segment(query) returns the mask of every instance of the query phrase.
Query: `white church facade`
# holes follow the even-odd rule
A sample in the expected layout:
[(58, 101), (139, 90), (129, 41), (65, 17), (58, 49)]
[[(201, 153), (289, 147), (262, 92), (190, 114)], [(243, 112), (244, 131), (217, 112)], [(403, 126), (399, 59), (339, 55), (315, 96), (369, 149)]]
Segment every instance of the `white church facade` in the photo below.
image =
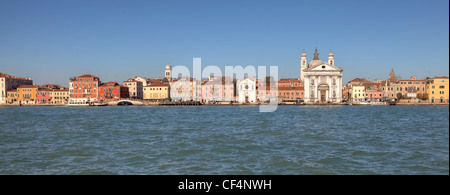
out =
[(238, 80), (236, 86), (237, 90), (238, 102), (243, 103), (255, 103), (257, 100), (257, 86), (256, 77), (247, 77), (247, 78), (240, 80)]
[(316, 48), (314, 55), (314, 59), (308, 64), (307, 63), (306, 55), (304, 50), (301, 57), (301, 74), (300, 78), (304, 86), (304, 101), (307, 103), (338, 103), (342, 101), (342, 75), (343, 69), (335, 66), (334, 55), (331, 50), (328, 59), (328, 63), (320, 60), (319, 55)]

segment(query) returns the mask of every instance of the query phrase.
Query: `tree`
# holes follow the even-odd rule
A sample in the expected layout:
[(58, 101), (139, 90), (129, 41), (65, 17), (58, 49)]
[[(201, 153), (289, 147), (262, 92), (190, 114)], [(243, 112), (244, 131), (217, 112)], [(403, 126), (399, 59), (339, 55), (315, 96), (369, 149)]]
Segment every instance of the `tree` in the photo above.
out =
[(404, 96), (400, 93), (397, 93), (397, 99), (402, 99), (403, 97)]
[(275, 86), (276, 84), (276, 82), (272, 76), (268, 76), (265, 78), (265, 82), (266, 86), (270, 86), (271, 88)]
[(417, 98), (421, 100), (427, 100), (428, 98), (428, 94), (426, 93), (422, 94), (417, 94)]

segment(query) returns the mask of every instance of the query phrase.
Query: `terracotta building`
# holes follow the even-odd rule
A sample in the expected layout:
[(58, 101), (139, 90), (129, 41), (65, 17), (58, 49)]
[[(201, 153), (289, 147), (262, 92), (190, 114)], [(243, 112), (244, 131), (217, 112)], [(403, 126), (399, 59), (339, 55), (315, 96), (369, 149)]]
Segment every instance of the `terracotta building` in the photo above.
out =
[(121, 85), (116, 82), (106, 82), (108, 83), (103, 83), (99, 88), (99, 100), (104, 101), (118, 100), (122, 99), (126, 99), (130, 98), (129, 87), (122, 85)]
[(304, 87), (278, 87), (278, 99), (279, 99), (283, 101), (290, 100), (294, 100), (303, 99), (304, 97)]
[(98, 91), (99, 87), (101, 84), (99, 77), (93, 76), (95, 75), (86, 74), (77, 77), (71, 78), (69, 82), (69, 98), (70, 96), (69, 103), (72, 104), (85, 104), (97, 101), (98, 99)]

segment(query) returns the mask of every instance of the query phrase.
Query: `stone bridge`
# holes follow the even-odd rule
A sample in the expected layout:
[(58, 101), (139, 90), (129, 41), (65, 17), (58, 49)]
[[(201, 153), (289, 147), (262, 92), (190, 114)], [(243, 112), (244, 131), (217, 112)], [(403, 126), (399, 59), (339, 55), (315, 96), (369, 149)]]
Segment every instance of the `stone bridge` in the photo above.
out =
[(108, 102), (108, 105), (118, 105), (122, 104), (127, 105), (143, 105), (143, 102), (142, 101), (126, 100), (118, 100), (120, 101), (116, 101)]

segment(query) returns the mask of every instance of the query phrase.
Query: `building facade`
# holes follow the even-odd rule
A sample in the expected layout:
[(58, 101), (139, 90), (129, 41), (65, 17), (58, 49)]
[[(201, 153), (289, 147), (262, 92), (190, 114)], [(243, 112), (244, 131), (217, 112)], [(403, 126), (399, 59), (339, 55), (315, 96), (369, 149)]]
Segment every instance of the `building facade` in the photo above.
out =
[(166, 65), (165, 70), (165, 77), (169, 82), (172, 81), (172, 70), (171, 65), (167, 64), (169, 65)]
[(282, 101), (291, 100), (299, 100), (304, 98), (304, 87), (278, 87), (278, 99)]
[(170, 85), (168, 84), (153, 84), (143, 87), (144, 92), (143, 99), (147, 101), (154, 101), (169, 100), (170, 98), (170, 88), (169, 90)]
[(380, 90), (365, 90), (365, 97), (366, 101), (373, 101), (377, 102), (380, 101), (383, 96), (383, 92)]
[(411, 79), (409, 80), (398, 80), (397, 83), (400, 84), (400, 88), (399, 93), (401, 93), (402, 98), (410, 98), (414, 99), (418, 98), (420, 99), (427, 95), (426, 82), (426, 80), (417, 80), (416, 77), (411, 77)]
[(176, 101), (201, 101), (201, 81), (198, 80), (190, 77), (185, 76), (187, 77), (182, 77), (178, 79), (173, 80), (170, 84), (170, 96), (171, 100)]
[(324, 62), (319, 59), (319, 54), (316, 49), (314, 54), (314, 58), (303, 71), (304, 79), (304, 99), (306, 103), (324, 103), (329, 102), (338, 103), (342, 101), (342, 75), (343, 69), (336, 66), (334, 64), (334, 54), (330, 51), (329, 57), (329, 61), (333, 63), (331, 64)]
[(238, 80), (236, 85), (237, 91), (237, 98), (240, 103), (256, 103), (257, 101), (257, 85), (256, 78), (254, 77), (248, 77), (241, 80)]
[(22, 85), (17, 88), (17, 94), (18, 96), (17, 100), (19, 104), (36, 104), (37, 102), (37, 98), (38, 94), (39, 86), (35, 85)]
[(300, 87), (301, 85), (301, 80), (297, 79), (280, 79), (277, 83), (278, 87)]
[(427, 88), (429, 101), (432, 103), (449, 103), (449, 77), (443, 76), (441, 77), (434, 77), (428, 85)]
[(143, 98), (143, 83), (140, 81), (133, 79), (128, 79), (128, 80), (123, 82), (123, 85), (129, 88), (129, 95), (131, 99), (140, 100), (144, 99)]
[(357, 86), (352, 86), (352, 94), (353, 96), (352, 101), (355, 102), (361, 102), (366, 101), (365, 96), (365, 86), (363, 85), (359, 85)]
[(383, 98), (386, 100), (398, 100), (399, 95), (401, 87), (399, 83), (397, 82), (389, 82), (389, 81), (384, 84), (386, 85), (382, 87), (383, 94)]
[(108, 83), (103, 83), (99, 88), (99, 100), (104, 101), (104, 102), (107, 101), (115, 100), (126, 99), (130, 98), (129, 87), (128, 87), (121, 85), (116, 82), (106, 82)]
[(18, 93), (17, 89), (13, 89), (8, 91), (7, 92), (6, 103), (9, 104), (17, 103), (18, 101), (19, 96)]
[(16, 89), (20, 86), (25, 85), (33, 85), (33, 80), (32, 82), (31, 78), (25, 78), (17, 77), (4, 73), (0, 73), (0, 104), (2, 103), (6, 103), (7, 93), (7, 92), (11, 90)]
[(207, 81), (203, 81), (202, 84), (202, 88), (201, 92), (202, 102), (206, 103), (213, 102), (220, 102), (224, 101), (226, 102), (230, 102), (234, 101), (235, 87), (234, 83), (233, 78), (225, 76), (219, 77), (210, 76)]
[(93, 76), (95, 75), (86, 74), (77, 77), (71, 78), (69, 82), (69, 103), (74, 104), (87, 104), (93, 102), (98, 101), (98, 91), (99, 87), (101, 84), (99, 77)]
[(50, 104), (51, 102), (51, 95), (50, 95), (52, 90), (48, 88), (40, 87), (39, 86), (36, 98), (36, 103), (39, 104)]
[(62, 88), (63, 89), (53, 89), (50, 93), (50, 100), (52, 104), (67, 104), (69, 101), (69, 89), (65, 88), (66, 89)]

